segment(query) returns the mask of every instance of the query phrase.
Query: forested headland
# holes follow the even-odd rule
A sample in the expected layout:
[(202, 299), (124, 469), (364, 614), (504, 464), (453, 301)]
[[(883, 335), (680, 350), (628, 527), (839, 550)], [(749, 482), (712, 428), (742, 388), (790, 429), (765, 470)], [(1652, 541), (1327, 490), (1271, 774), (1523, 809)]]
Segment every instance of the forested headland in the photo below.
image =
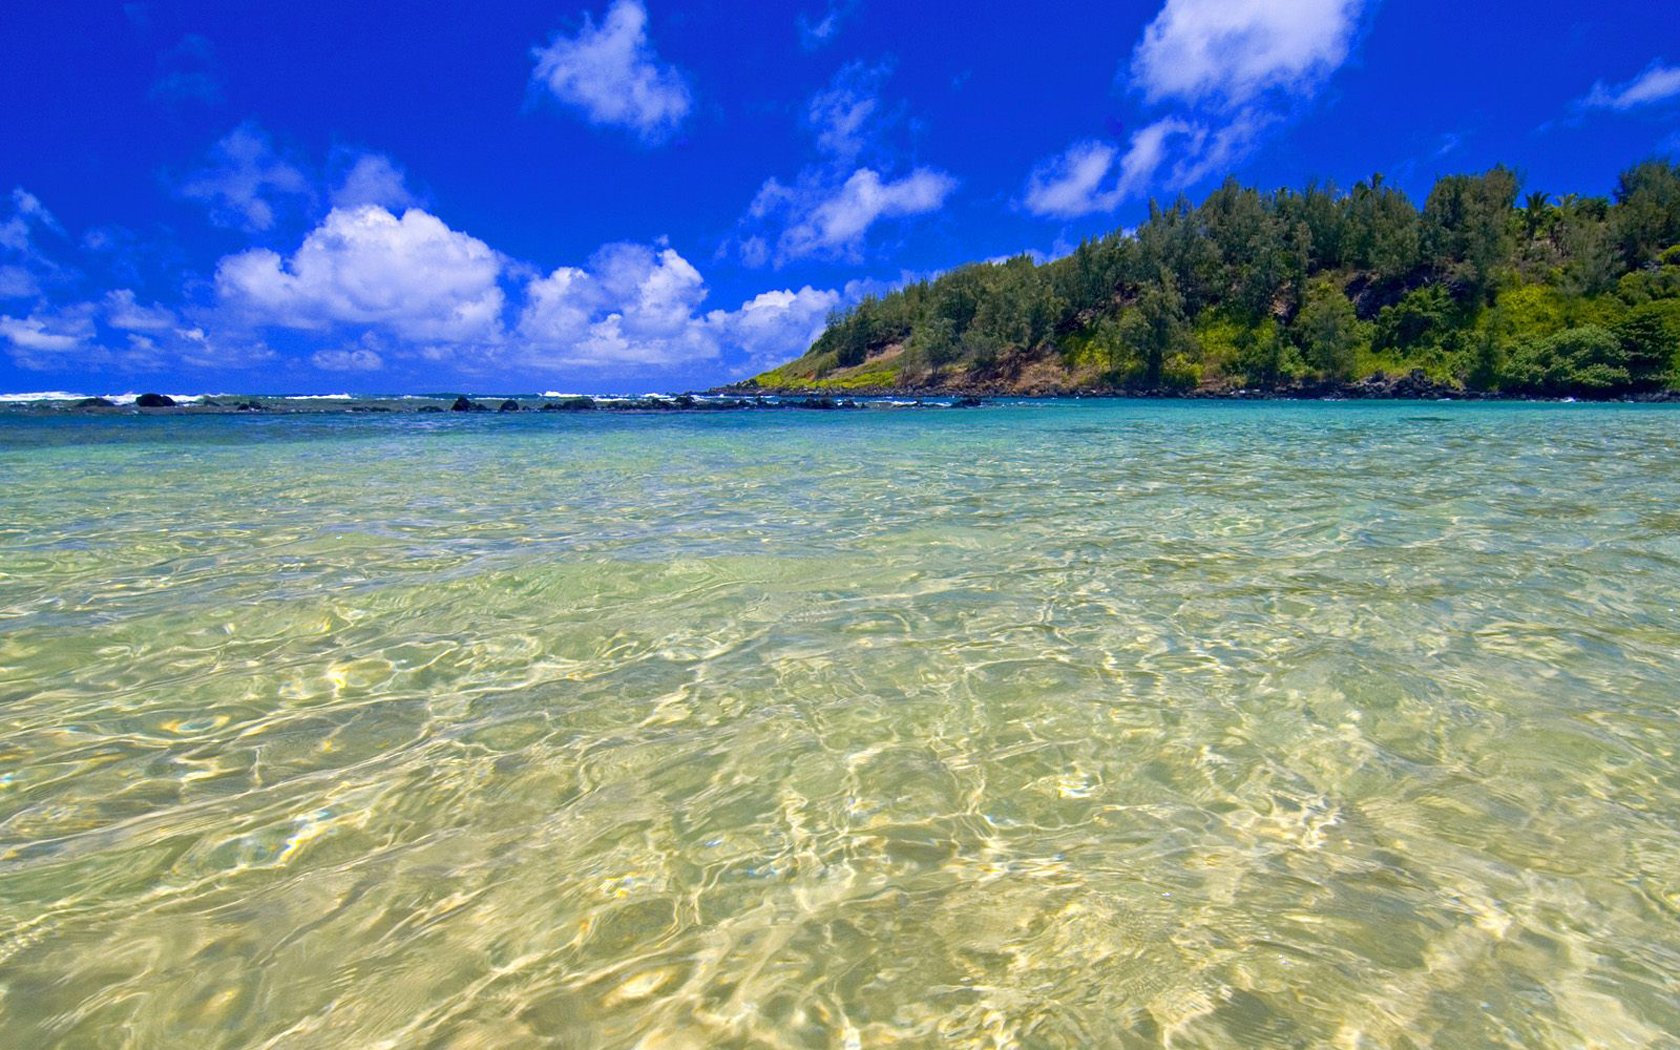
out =
[(1303, 394), (1395, 389), (1391, 377), (1405, 377), (1410, 389), (1544, 396), (1613, 397), (1647, 395), (1680, 387), (1680, 166), (1654, 159), (1623, 172), (1609, 198), (1526, 190), (1510, 168), (1440, 178), (1420, 207), (1377, 175), (1344, 192), (1331, 183), (1264, 192), (1228, 180), (1199, 205), (1153, 203), (1142, 225), (1085, 241), (1069, 255), (1039, 265), (1028, 256), (968, 265), (837, 312), (807, 354), (748, 383), (761, 389), (1004, 393), (1121, 392), (1157, 394), (1251, 390)]

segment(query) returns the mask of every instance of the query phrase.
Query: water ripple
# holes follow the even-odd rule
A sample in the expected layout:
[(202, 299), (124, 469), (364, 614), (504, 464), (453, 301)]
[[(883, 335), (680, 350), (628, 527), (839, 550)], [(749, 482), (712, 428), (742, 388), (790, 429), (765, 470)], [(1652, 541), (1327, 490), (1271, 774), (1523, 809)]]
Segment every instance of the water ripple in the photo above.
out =
[(368, 1046), (1666, 1046), (1680, 1026), (1672, 975), (1680, 972), (1680, 608), (1680, 437), (1661, 408), (1108, 404), (924, 414), (465, 420), (0, 421), (0, 456), (10, 479), (0, 536), (0, 1024), (17, 1045)]

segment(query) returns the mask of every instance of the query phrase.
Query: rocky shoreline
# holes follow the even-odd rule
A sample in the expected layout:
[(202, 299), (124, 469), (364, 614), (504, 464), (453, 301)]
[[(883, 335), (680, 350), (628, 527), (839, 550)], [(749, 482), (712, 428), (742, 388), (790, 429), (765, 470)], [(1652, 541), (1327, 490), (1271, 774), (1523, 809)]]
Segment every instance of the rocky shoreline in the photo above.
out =
[[(1123, 398), (1177, 400), (1317, 400), (1326, 401), (1371, 400), (1553, 402), (1592, 401), (1635, 403), (1680, 403), (1680, 390), (1671, 389), (1606, 396), (1589, 391), (1561, 392), (1553, 396), (1473, 390), (1434, 380), (1420, 370), (1399, 377), (1379, 372), (1357, 381), (1302, 382), (1271, 387), (1217, 387), (1181, 388), (1054, 386), (1025, 390), (1004, 384), (978, 383), (949, 387), (861, 388), (845, 391), (852, 397), (909, 399), (933, 397), (1004, 398)], [(734, 396), (797, 396), (813, 394), (812, 390), (763, 387), (749, 380), (748, 384), (718, 388), (710, 393)]]
[(634, 397), (571, 396), (556, 398), (521, 398), (452, 396), (348, 399), (295, 398), (250, 396), (197, 398), (190, 401), (146, 392), (124, 404), (102, 397), (65, 400), (10, 401), (3, 410), (36, 414), (63, 413), (94, 416), (179, 414), (200, 415), (261, 413), (266, 414), (466, 414), (559, 413), (654, 414), (753, 411), (842, 411), (875, 408), (963, 408), (980, 406), (978, 397), (926, 395), (898, 403), (808, 392), (780, 395), (763, 392), (735, 395), (706, 392)]
[(755, 411), (842, 411), (872, 409), (934, 409), (978, 407), (993, 399), (1078, 398), (1189, 400), (1462, 401), (1680, 403), (1680, 390), (1661, 390), (1605, 397), (1588, 392), (1562, 393), (1550, 397), (1471, 390), (1433, 380), (1419, 370), (1404, 376), (1373, 375), (1359, 381), (1300, 383), (1268, 388), (1230, 387), (1194, 388), (1075, 387), (1023, 390), (985, 384), (967, 384), (957, 387), (873, 388), (840, 391), (765, 388), (753, 382), (691, 393), (621, 397), (575, 395), (559, 397), (478, 397), (447, 395), (421, 397), (334, 399), (314, 397), (208, 396), (186, 401), (155, 393), (142, 394), (123, 404), (104, 397), (6, 402), (0, 411), (88, 415), (223, 414), (469, 414), (558, 413), (654, 414)]

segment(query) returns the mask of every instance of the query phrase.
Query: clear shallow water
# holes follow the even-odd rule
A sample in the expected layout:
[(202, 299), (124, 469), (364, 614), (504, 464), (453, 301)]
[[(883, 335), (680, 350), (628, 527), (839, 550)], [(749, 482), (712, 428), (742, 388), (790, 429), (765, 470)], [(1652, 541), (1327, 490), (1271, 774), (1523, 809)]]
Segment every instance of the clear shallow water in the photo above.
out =
[(17, 1047), (1012, 1046), (1667, 1047), (1680, 1015), (1680, 411), (1641, 407), (1095, 403), (946, 412), (613, 417), (2, 418), (0, 426), (0, 1031)]

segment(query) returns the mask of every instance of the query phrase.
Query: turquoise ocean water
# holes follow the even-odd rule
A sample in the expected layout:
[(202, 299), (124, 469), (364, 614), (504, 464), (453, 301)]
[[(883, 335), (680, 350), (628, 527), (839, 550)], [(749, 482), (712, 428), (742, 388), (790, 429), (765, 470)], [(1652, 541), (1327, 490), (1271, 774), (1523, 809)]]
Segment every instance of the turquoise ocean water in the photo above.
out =
[(14, 1047), (1673, 1047), (1680, 1016), (1680, 410), (1638, 406), (1078, 402), (956, 410), (625, 415), (0, 417), (0, 1038)]

